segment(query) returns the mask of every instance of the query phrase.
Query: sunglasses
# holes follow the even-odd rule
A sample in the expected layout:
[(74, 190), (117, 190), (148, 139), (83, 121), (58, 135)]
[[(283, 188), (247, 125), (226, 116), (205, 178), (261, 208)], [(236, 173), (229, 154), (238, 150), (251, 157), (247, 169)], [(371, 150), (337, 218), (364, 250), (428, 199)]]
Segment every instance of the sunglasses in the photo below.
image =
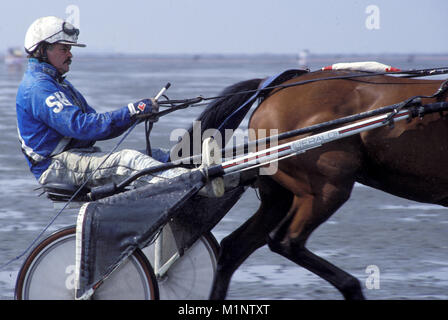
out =
[(63, 22), (62, 29), (62, 31), (66, 34), (70, 36), (76, 35), (77, 37), (79, 34), (79, 29), (69, 24), (68, 26), (66, 22)]

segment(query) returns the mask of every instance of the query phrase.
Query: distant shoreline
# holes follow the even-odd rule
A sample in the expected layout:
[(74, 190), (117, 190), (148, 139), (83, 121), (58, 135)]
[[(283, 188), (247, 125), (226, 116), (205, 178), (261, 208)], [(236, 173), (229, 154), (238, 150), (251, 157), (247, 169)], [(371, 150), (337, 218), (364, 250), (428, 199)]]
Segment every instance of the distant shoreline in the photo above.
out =
[[(176, 59), (211, 60), (220, 59), (224, 60), (245, 59), (270, 59), (274, 60), (287, 58), (290, 59), (297, 59), (300, 53), (294, 54), (289, 53), (287, 54), (212, 54), (207, 53), (205, 54), (155, 54), (151, 53), (145, 54), (119, 53), (83, 53), (79, 51), (76, 51), (76, 57), (81, 59), (90, 58), (101, 58), (120, 59), (124, 58), (137, 59)], [(327, 60), (354, 59), (374, 59), (380, 58), (397, 59), (409, 58), (422, 59), (448, 60), (448, 52), (446, 53), (411, 53), (407, 54), (401, 53), (393, 53), (351, 54), (341, 54), (337, 53), (331, 54), (317, 54), (309, 53), (306, 60), (315, 61)], [(4, 61), (6, 54), (0, 54), (0, 58)]]

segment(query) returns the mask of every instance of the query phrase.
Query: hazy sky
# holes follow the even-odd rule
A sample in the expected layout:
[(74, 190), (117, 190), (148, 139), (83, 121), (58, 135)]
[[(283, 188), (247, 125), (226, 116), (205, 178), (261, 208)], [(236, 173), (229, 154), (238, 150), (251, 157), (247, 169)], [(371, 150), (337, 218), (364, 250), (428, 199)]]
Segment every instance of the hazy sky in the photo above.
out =
[(9, 46), (22, 46), (27, 27), (38, 17), (52, 15), (78, 22), (81, 28), (80, 41), (87, 44), (86, 49), (74, 48), (86, 52), (157, 53), (297, 53), (301, 50), (307, 49), (314, 53), (448, 53), (448, 0), (339, 0), (149, 0), (105, 1), (83, 0), (78, 1), (52, 0), (27, 1), (23, 0), (2, 0), (0, 6), (0, 53), (4, 53)]

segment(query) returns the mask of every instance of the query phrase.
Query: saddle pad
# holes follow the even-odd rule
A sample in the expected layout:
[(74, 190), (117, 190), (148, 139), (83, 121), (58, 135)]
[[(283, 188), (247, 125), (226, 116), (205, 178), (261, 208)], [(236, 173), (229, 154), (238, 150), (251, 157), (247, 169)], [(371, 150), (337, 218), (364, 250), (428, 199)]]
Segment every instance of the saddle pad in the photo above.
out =
[(355, 71), (378, 72), (390, 72), (401, 71), (400, 69), (384, 64), (378, 62), (372, 61), (368, 61), (364, 62), (359, 62), (339, 63), (333, 64), (329, 66), (323, 67), (322, 70), (351, 70)]

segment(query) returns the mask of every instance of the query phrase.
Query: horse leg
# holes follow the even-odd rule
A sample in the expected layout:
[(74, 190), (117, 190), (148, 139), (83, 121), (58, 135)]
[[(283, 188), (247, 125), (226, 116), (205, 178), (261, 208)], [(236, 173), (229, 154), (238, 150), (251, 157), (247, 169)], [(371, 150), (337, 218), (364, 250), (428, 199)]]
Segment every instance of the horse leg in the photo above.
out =
[(356, 278), (320, 257), (309, 251), (305, 246), (306, 241), (310, 235), (317, 227), (331, 216), (348, 198), (351, 192), (353, 181), (344, 187), (336, 186), (327, 183), (324, 188), (325, 192), (318, 192), (315, 190), (307, 194), (296, 195), (290, 210), (288, 214), (270, 235), (268, 240), (268, 244), (271, 250), (289, 259), (326, 280), (334, 286), (341, 292), (345, 299), (364, 299), (360, 283)]
[[(210, 294), (209, 299), (216, 300), (221, 300), (225, 299), (231, 279), (232, 275), (248, 256), (256, 250), (266, 244), (268, 235), (272, 228), (278, 224), (284, 216), (291, 205), (292, 199), (292, 193), (275, 183), (272, 179), (260, 176), (258, 180), (261, 203), (260, 207), (254, 215), (242, 225), (228, 236), (223, 239), (220, 244), (221, 248), (217, 264), (217, 268)], [(275, 198), (275, 201), (270, 201)]]

